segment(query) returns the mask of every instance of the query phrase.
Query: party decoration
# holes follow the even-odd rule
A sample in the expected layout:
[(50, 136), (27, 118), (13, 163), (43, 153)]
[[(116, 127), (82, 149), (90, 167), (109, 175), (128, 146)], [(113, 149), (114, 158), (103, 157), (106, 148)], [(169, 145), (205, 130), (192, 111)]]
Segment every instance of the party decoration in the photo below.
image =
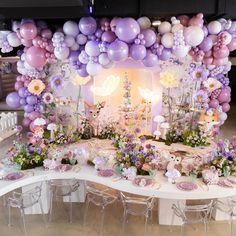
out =
[(85, 35), (93, 35), (91, 34), (95, 33), (97, 26), (96, 20), (94, 18), (90, 17), (84, 17), (80, 19), (79, 24), (79, 30)]
[(44, 49), (38, 47), (32, 46), (26, 52), (26, 62), (31, 66), (35, 68), (39, 68), (44, 66), (46, 64), (46, 60), (45, 51)]
[(128, 53), (129, 49), (127, 44), (126, 43), (119, 40), (115, 40), (117, 41), (112, 42), (109, 46), (107, 51), (109, 59), (115, 61), (120, 61), (124, 60), (128, 58)]
[(7, 105), (12, 108), (19, 108), (21, 106), (20, 102), (20, 98), (17, 92), (13, 92), (9, 94), (8, 93), (6, 100)]

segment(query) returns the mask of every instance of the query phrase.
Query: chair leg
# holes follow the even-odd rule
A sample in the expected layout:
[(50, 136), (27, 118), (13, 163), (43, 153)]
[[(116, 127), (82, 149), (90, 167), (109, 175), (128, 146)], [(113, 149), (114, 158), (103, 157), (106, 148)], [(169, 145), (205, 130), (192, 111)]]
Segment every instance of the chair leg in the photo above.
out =
[(41, 199), (40, 199), (38, 203), (39, 203), (40, 208), (43, 220), (43, 221), (45, 225), (46, 228), (47, 225), (44, 212)]
[(50, 194), (50, 203), (49, 216), (49, 221), (51, 222), (52, 221), (52, 217), (53, 203), (53, 191), (51, 191)]
[(26, 226), (25, 221), (25, 215), (24, 210), (25, 209), (21, 208), (21, 214), (23, 225), (24, 231), (24, 235), (27, 236)]
[(127, 213), (125, 209), (124, 211), (123, 217), (122, 230), (122, 234), (123, 236), (125, 232), (125, 228), (127, 220)]
[(8, 205), (8, 227), (11, 227), (11, 207), (12, 206)]
[(72, 198), (70, 194), (69, 198), (70, 206), (70, 223), (72, 223), (73, 214), (72, 209), (73, 208), (72, 205)]
[(230, 234), (228, 235), (233, 236), (233, 216), (234, 215), (230, 214)]
[(207, 236), (208, 232), (208, 226), (206, 221), (204, 221), (204, 235)]
[(148, 221), (149, 216), (147, 214), (145, 217), (145, 222), (144, 235), (145, 236), (147, 235)]
[(104, 223), (105, 210), (105, 206), (102, 206), (101, 215), (101, 222), (99, 236), (102, 236)]
[(87, 218), (88, 211), (89, 207), (89, 203), (90, 203), (88, 199), (86, 199), (85, 207), (84, 216), (84, 223), (83, 221), (84, 226), (85, 226)]
[(184, 236), (184, 224), (182, 224), (181, 227), (181, 236)]

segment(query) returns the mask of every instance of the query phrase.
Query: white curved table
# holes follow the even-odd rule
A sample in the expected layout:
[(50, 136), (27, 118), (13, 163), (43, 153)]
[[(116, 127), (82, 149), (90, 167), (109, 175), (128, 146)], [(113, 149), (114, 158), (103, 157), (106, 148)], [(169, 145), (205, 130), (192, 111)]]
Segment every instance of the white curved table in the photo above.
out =
[[(97, 175), (97, 171), (93, 167), (84, 165), (85, 166), (81, 166), (79, 171), (70, 171), (66, 172), (48, 171), (43, 168), (37, 168), (32, 170), (34, 174), (33, 176), (25, 176), (24, 178), (14, 181), (10, 181), (0, 180), (0, 196), (1, 196), (17, 188), (24, 187), (27, 191), (27, 186), (38, 182), (50, 180), (55, 179), (78, 179), (82, 181), (91, 181), (97, 183), (102, 184), (117, 190), (140, 195), (147, 196), (153, 196), (159, 198), (159, 224), (168, 225), (172, 224), (177, 225), (181, 224), (181, 221), (177, 218), (172, 222), (172, 211), (171, 206), (178, 200), (182, 200), (184, 204), (186, 200), (213, 199), (220, 198), (224, 198), (236, 195), (236, 188), (224, 188), (217, 186), (209, 186), (209, 190), (204, 189), (200, 187), (194, 191), (188, 192), (182, 191), (177, 189), (176, 185), (168, 182), (166, 177), (160, 172), (154, 177), (156, 181), (161, 184), (160, 188), (152, 187), (142, 187), (134, 186), (131, 181), (120, 179), (115, 181), (115, 177), (102, 177)], [(45, 212), (48, 212), (49, 206), (48, 196), (44, 196), (44, 206)], [(222, 216), (222, 213), (218, 213), (218, 219), (225, 219), (226, 216)], [(189, 179), (189, 177), (181, 177), (183, 181)], [(44, 189), (44, 195), (47, 195), (48, 193), (47, 189)], [(79, 190), (84, 194), (83, 189), (83, 185), (81, 185), (82, 189)], [(217, 212), (216, 214), (215, 218), (217, 218)], [(83, 196), (81, 201), (83, 201)]]

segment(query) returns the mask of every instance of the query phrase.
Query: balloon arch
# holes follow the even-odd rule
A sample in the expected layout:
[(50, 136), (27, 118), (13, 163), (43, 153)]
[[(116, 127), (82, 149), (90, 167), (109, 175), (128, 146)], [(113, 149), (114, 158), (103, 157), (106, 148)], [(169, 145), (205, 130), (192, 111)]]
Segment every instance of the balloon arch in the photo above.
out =
[[(236, 22), (224, 19), (214, 20), (204, 26), (203, 14), (199, 13), (192, 18), (182, 15), (176, 18), (172, 17), (170, 22), (166, 21), (160, 23), (157, 28), (152, 28), (150, 18), (142, 17), (136, 20), (130, 17), (109, 19), (105, 18), (95, 20), (91, 17), (82, 17), (79, 22), (69, 21), (65, 22), (62, 28), (53, 33), (44, 21), (35, 21), (28, 19), (13, 22), (12, 31), (0, 31), (0, 47), (2, 53), (8, 53), (15, 47), (24, 46), (23, 51), (19, 51), (20, 59), (17, 64), (18, 72), (22, 75), (17, 77), (15, 88), (16, 92), (11, 93), (7, 96), (6, 103), (13, 108), (23, 107), (25, 112), (23, 126), (29, 126), (38, 117), (42, 116), (42, 104), (46, 96), (50, 96), (53, 86), (46, 79), (46, 67), (58, 60), (68, 60), (80, 77), (94, 76), (100, 73), (103, 68), (111, 68), (115, 62), (124, 61), (129, 57), (137, 61), (141, 61), (145, 67), (153, 67), (158, 64), (159, 60), (166, 61), (174, 57), (179, 59), (190, 55), (197, 65), (193, 78), (209, 85), (200, 89), (207, 92), (209, 108), (218, 109), (221, 113), (220, 118), (223, 122), (227, 117), (226, 113), (230, 108), (230, 94), (229, 79), (225, 76), (230, 69), (229, 53), (236, 49)], [(60, 83), (59, 79), (53, 82)]]

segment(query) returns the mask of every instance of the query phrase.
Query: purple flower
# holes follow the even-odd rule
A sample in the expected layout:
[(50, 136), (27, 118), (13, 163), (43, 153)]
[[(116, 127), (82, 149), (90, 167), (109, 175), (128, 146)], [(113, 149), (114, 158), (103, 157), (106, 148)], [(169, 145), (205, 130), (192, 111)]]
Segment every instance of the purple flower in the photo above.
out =
[(196, 67), (191, 73), (191, 78), (196, 81), (202, 81), (206, 80), (209, 74), (208, 70), (207, 70), (201, 66), (200, 67)]
[(140, 138), (140, 142), (143, 143), (147, 140), (146, 139), (145, 136), (141, 136)]
[(141, 129), (137, 127), (137, 129), (136, 127), (134, 131), (136, 132), (134, 133), (140, 133), (141, 131)]
[(64, 78), (60, 75), (56, 75), (52, 77), (51, 80), (51, 87), (54, 89), (58, 89), (62, 87), (63, 79)]
[(145, 147), (148, 149), (151, 149), (152, 145), (151, 147), (151, 144), (147, 144)]
[(132, 163), (135, 163), (137, 159), (137, 157), (138, 156), (135, 155), (131, 156), (131, 159)]
[(206, 103), (208, 100), (208, 96), (207, 92), (203, 90), (200, 90), (195, 93), (193, 99), (194, 97), (194, 100), (200, 103)]

